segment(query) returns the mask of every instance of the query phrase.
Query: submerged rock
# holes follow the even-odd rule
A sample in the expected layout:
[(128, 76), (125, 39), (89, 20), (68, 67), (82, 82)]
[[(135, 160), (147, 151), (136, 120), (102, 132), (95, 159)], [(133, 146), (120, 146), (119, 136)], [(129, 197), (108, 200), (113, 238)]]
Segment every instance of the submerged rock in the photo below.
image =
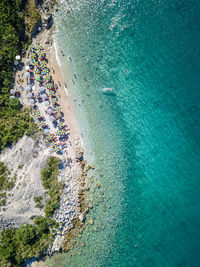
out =
[(79, 220), (82, 222), (86, 221), (85, 220), (85, 216), (82, 214), (79, 215)]
[(102, 187), (100, 186), (102, 185), (98, 182), (96, 182), (97, 189), (98, 188)]
[(85, 246), (85, 242), (81, 242), (81, 246), (84, 247)]
[(94, 223), (94, 222), (91, 218), (89, 221), (90, 226), (91, 225), (95, 224)]

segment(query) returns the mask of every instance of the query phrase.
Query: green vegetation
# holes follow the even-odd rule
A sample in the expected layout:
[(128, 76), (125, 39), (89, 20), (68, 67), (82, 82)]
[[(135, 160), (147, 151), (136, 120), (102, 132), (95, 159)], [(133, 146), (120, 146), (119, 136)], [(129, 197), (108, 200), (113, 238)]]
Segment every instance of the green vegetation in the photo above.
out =
[(36, 24), (39, 22), (40, 18), (40, 16), (36, 6), (36, 1), (34, 0), (29, 0), (26, 5), (25, 10), (25, 29), (26, 33), (30, 39), (31, 35), (31, 34), (34, 29)]
[(46, 190), (47, 190), (46, 193), (47, 193), (49, 197), (46, 202), (45, 209), (45, 216), (48, 217), (52, 217), (56, 209), (59, 207), (60, 199), (62, 184), (59, 182), (58, 181), (57, 177), (59, 172), (59, 168), (60, 160), (55, 157), (50, 157), (46, 167), (43, 170), (41, 174), (42, 178), (43, 185)]
[(0, 162), (0, 206), (2, 206), (6, 204), (6, 191), (10, 190), (14, 187), (16, 178), (12, 178), (8, 175), (10, 174), (6, 165), (2, 162)]
[[(47, 249), (52, 240), (53, 235), (58, 225), (52, 218), (55, 211), (59, 205), (61, 190), (61, 185), (58, 181), (59, 167), (60, 161), (55, 157), (50, 157), (48, 161), (46, 166), (41, 173), (42, 177), (43, 184), (46, 190), (47, 195), (49, 196), (46, 202), (45, 211), (45, 217), (33, 217), (34, 221), (34, 225), (27, 224), (22, 226), (17, 229), (7, 229), (2, 231), (0, 239), (0, 266), (4, 267), (13, 266), (21, 266), (28, 258), (41, 256), (43, 252)], [(42, 198), (41, 196), (35, 196), (34, 201), (41, 204)], [(3, 173), (7, 172), (7, 169), (2, 163), (1, 168)]]
[(26, 1), (24, 0), (1, 0), (0, 3), (0, 150), (11, 144), (15, 142), (25, 134), (25, 133), (30, 135), (36, 131), (36, 127), (33, 123), (29, 115), (29, 110), (23, 110), (18, 99), (14, 99), (10, 100), (10, 89), (12, 89), (12, 85), (14, 80), (13, 71), (15, 56), (20, 53), (21, 49), (28, 40), (25, 35), (24, 32), (23, 9), (25, 5)]
[(22, 226), (17, 229), (8, 229), (4, 230), (1, 234), (0, 241), (0, 266), (21, 266), (23, 262), (30, 258), (34, 256), (38, 257), (41, 255), (41, 251), (45, 251), (48, 247), (51, 241), (52, 235), (50, 231), (50, 224), (52, 228), (53, 223), (44, 218), (38, 218), (34, 220), (35, 225), (26, 224)]
[(36, 202), (36, 207), (40, 208), (41, 210), (44, 206), (42, 202), (42, 196), (35, 196), (34, 199), (35, 204)]

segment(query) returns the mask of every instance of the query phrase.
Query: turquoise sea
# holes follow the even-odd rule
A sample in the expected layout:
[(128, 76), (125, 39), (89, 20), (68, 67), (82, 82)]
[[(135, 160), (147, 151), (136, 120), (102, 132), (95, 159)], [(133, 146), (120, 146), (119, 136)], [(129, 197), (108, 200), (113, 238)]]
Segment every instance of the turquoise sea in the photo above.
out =
[[(76, 75), (73, 79), (70, 92), (81, 128), (89, 162), (95, 163), (95, 179), (101, 183), (101, 189), (92, 191), (94, 208), (88, 217), (94, 219), (94, 224), (86, 229), (81, 240), (85, 242), (85, 247), (78, 248), (73, 257), (63, 254), (48, 261), (48, 266), (106, 266), (171, 267), (200, 266), (200, 2), (196, 0), (157, 0), (60, 0), (55, 20), (59, 48), (66, 55), (61, 58), (64, 74), (68, 64)], [(104, 93), (101, 88), (114, 87), (113, 93)], [(67, 60), (70, 54), (72, 61)]]

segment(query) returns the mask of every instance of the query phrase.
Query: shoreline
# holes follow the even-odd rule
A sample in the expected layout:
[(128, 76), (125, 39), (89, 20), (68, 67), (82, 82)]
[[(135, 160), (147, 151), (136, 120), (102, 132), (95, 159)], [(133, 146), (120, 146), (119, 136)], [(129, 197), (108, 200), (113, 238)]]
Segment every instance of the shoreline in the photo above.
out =
[[(84, 188), (87, 172), (89, 169), (87, 165), (88, 170), (85, 169), (86, 165), (84, 159), (79, 159), (83, 157), (83, 142), (79, 126), (77, 121), (75, 112), (73, 109), (69, 96), (66, 92), (64, 79), (59, 58), (56, 42), (52, 37), (52, 29), (48, 30), (45, 29), (41, 32), (31, 41), (34, 46), (38, 43), (43, 47), (46, 54), (46, 58), (48, 59), (48, 67), (50, 70), (50, 75), (52, 76), (54, 83), (59, 85), (56, 91), (56, 97), (63, 113), (63, 118), (69, 129), (69, 138), (67, 141), (67, 149), (64, 155), (59, 156), (60, 159), (66, 161), (71, 160), (71, 165), (59, 173), (60, 180), (66, 184), (64, 191), (61, 196), (60, 205), (54, 216), (57, 222), (66, 222), (65, 217), (70, 222), (66, 224), (66, 227), (60, 227), (56, 233), (54, 240), (47, 252), (47, 256), (51, 255), (55, 252), (59, 252), (63, 243), (67, 238), (67, 243), (70, 239), (70, 232), (68, 237), (64, 237), (69, 231), (75, 227), (74, 220), (77, 225), (77, 228), (82, 227), (82, 223), (85, 218), (85, 214), (89, 209), (85, 207), (84, 200), (85, 197), (83, 192), (89, 190)], [(38, 261), (38, 259), (30, 259), (26, 261), (25, 266), (30, 266), (35, 267), (44, 266), (44, 260)], [(24, 67), (16, 72), (15, 86), (14, 87), (16, 90), (19, 86), (19, 81), (20, 79), (24, 78)], [(26, 108), (31, 106), (28, 100), (25, 92), (22, 92), (20, 98)], [(26, 60), (26, 55), (22, 58), (21, 62), (25, 64)], [(26, 88), (26, 83), (24, 80), (20, 85)], [(47, 154), (52, 155), (51, 148)], [(40, 110), (43, 116), (44, 110)], [(55, 152), (52, 152), (57, 156)], [(84, 162), (82, 166), (82, 161)], [(65, 77), (66, 81), (67, 77)]]

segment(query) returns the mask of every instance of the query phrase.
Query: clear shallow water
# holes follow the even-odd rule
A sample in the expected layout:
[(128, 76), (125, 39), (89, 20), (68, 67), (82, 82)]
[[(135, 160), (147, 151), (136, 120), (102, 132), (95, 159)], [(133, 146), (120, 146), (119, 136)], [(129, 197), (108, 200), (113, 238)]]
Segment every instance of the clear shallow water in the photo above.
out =
[[(199, 33), (200, 19), (200, 3), (196, 1), (121, 1), (76, 0), (76, 1), (62, 1), (56, 19), (59, 47), (67, 54), (72, 56), (72, 69), (77, 74), (71, 94), (78, 99), (75, 104), (85, 142), (88, 146), (88, 157), (96, 163), (95, 177), (102, 185), (101, 189), (94, 194), (93, 198), (101, 202), (89, 216), (95, 219), (95, 224), (84, 232), (83, 239), (86, 243), (86, 247), (80, 251), (81, 255), (71, 258), (70, 266), (200, 266), (200, 155), (199, 151), (200, 137), (200, 110), (199, 106), (200, 94), (199, 88), (200, 80), (200, 37)], [(59, 258), (60, 266), (67, 266), (70, 257), (63, 255)], [(100, 90), (105, 87), (114, 87), (114, 95), (105, 94)], [(98, 169), (102, 170), (104, 176), (100, 177)], [(72, 10), (67, 15), (67, 9)], [(52, 267), (56, 264), (53, 260)]]

